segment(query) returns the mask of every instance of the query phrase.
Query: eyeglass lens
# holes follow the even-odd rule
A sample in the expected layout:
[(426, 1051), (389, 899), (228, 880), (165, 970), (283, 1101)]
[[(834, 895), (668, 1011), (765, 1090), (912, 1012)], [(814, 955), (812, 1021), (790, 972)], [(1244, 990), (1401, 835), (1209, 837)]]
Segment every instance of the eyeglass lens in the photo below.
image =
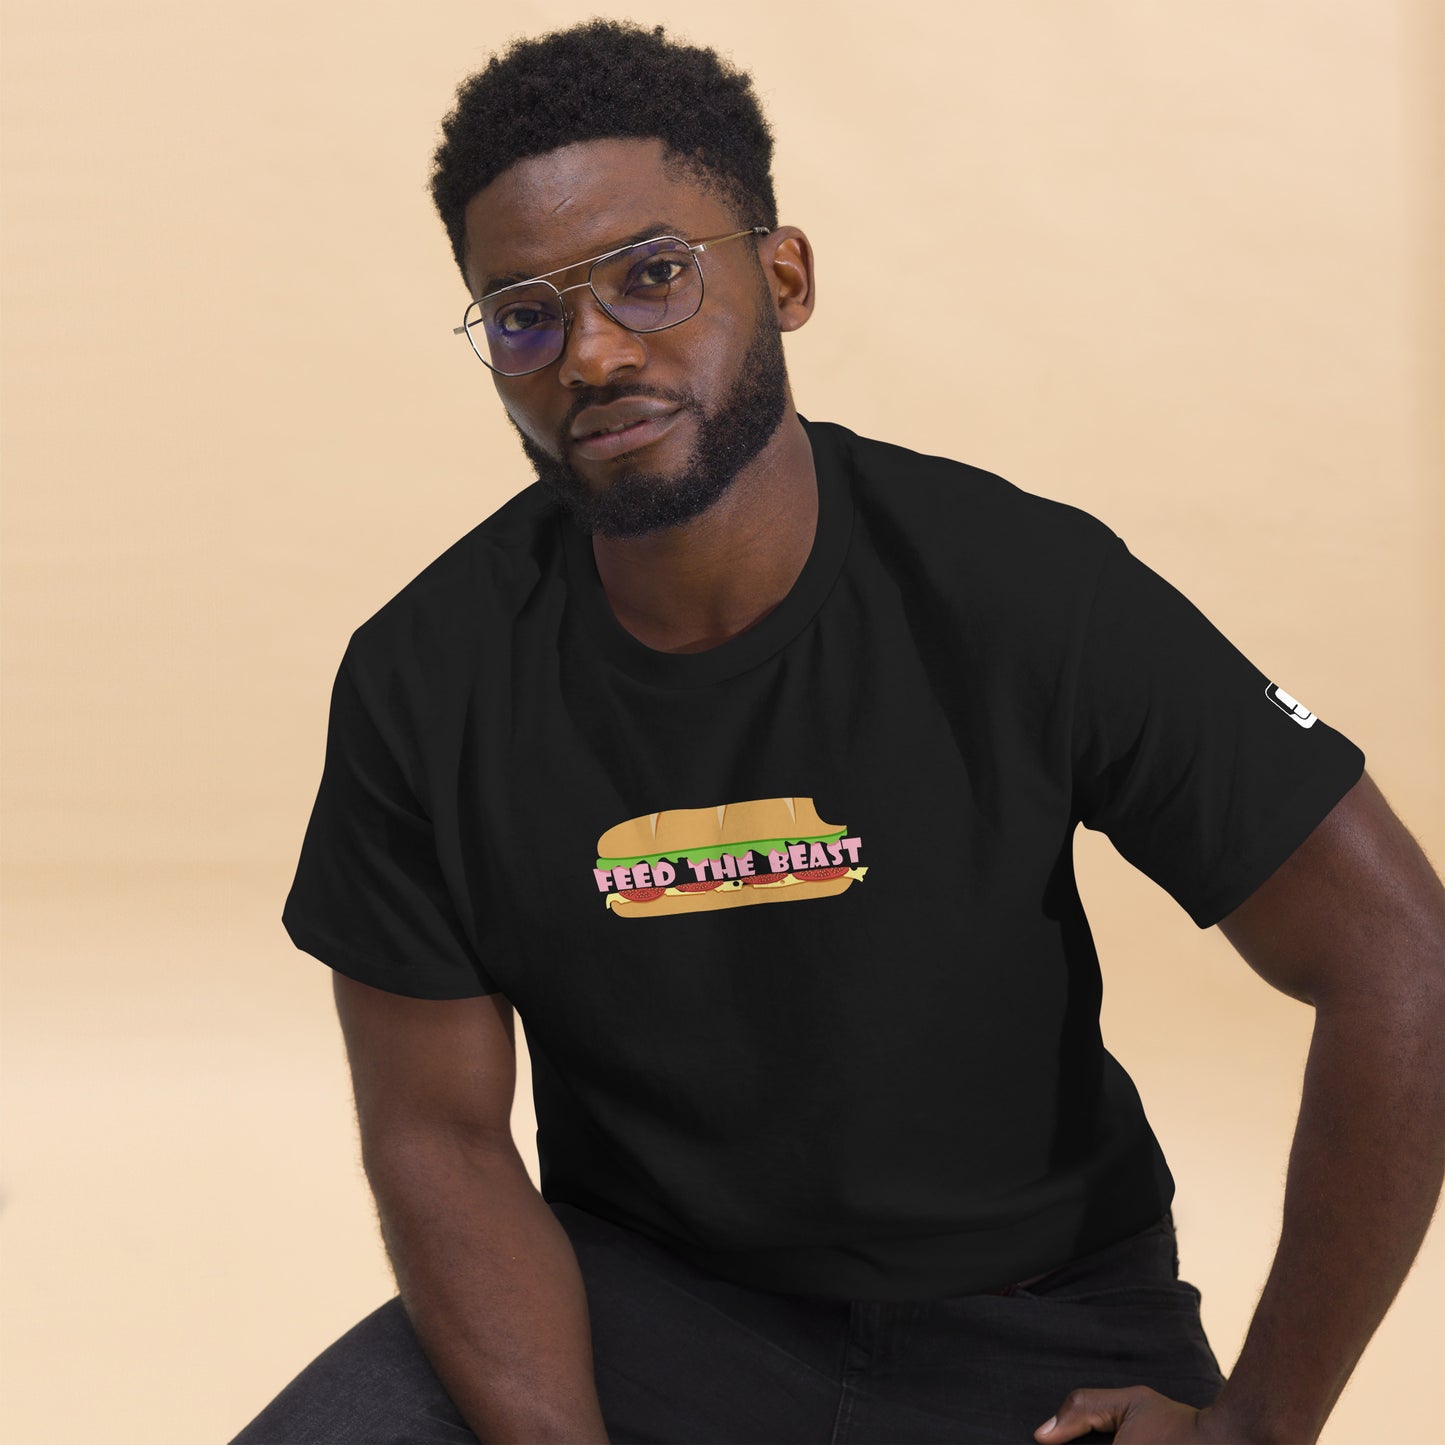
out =
[[(600, 304), (622, 325), (636, 332), (661, 330), (690, 318), (701, 306), (703, 280), (693, 253), (680, 240), (668, 238), (641, 242), (594, 264), (589, 279)], [(488, 357), (492, 366), (504, 374), (526, 373), (549, 364), (561, 354), (565, 340), (565, 321), (562, 298), (548, 284), (539, 282), (517, 285), (470, 305), (463, 323), (479, 354)]]

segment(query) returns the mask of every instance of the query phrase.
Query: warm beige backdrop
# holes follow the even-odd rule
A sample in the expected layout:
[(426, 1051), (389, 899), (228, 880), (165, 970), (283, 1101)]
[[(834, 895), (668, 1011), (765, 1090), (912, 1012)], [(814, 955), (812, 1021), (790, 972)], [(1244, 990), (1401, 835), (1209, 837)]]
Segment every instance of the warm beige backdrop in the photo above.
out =
[[(321, 765), (328, 687), (349, 631), (530, 477), (483, 370), (451, 330), (467, 301), (425, 188), (429, 156), (455, 85), (505, 41), (593, 14), (575, 5), (3, 0), (4, 849), (3, 1440), (11, 1445), (224, 1441), (316, 1353), (393, 1291), (356, 1153), (347, 1076), (325, 966), (291, 948), (278, 919)], [(812, 323), (786, 342), (798, 405), (808, 415), (980, 465), (1101, 516), (1276, 680), (1363, 747), (1373, 776), (1434, 858), (1445, 858), (1441, 555), (1442, 9), (1428, 0), (978, 0), (965, 4), (804, 6), (732, 1), (606, 12), (676, 25), (752, 70), (775, 129), (781, 219), (805, 227), (816, 248), (821, 300)], [(1079, 832), (1079, 873), (1106, 970), (1105, 1039), (1136, 1080), (1175, 1172), (1183, 1273), (1203, 1288), (1205, 1325), (1228, 1371), (1271, 1259), (1312, 1014), (1267, 986), (1096, 835)], [(1436, 1228), (1324, 1433), (1327, 1444), (1435, 1440), (1444, 1246)], [(941, 263), (935, 290), (894, 302), (879, 284), (920, 249)], [(514, 1122), (528, 1154), (534, 1125), (524, 1072)]]

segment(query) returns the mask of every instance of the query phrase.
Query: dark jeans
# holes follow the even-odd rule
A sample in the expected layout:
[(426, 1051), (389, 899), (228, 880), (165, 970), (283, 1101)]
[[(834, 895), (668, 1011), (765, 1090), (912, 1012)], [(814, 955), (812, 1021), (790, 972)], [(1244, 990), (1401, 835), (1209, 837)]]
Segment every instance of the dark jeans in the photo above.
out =
[[(1008, 1291), (893, 1303), (829, 1300), (749, 1290), (703, 1272), (642, 1236), (566, 1203), (551, 1204), (577, 1254), (588, 1297), (597, 1391), (611, 1442), (692, 1442), (926, 1445), (930, 1442), (1030, 1442), (1072, 1388), (1146, 1385), (1196, 1408), (1211, 1403), (1224, 1378), (1201, 1325), (1199, 1289), (1180, 1277), (1172, 1212), (1138, 1234)], [(398, 1295), (371, 1312), (301, 1371), (230, 1445), (469, 1445), (476, 1443), (421, 1349)], [(1110, 1441), (1114, 1433), (1091, 1431), (1079, 1440)]]

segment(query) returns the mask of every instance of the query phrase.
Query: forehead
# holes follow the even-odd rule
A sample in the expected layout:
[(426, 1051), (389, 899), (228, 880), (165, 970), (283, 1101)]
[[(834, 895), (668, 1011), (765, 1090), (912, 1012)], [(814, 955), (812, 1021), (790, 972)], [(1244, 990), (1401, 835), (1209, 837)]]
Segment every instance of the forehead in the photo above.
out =
[(580, 142), (517, 162), (474, 196), (465, 209), (467, 280), (474, 297), (512, 280), (542, 274), (609, 250), (657, 223), (690, 239), (734, 228), (731, 212), (686, 172), (665, 165), (661, 140), (628, 138)]

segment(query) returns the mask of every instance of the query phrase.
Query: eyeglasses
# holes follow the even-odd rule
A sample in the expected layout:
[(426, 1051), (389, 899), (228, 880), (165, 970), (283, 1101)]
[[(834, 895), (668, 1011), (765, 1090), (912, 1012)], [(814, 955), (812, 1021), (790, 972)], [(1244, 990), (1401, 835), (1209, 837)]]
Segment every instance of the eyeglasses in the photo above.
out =
[[(564, 293), (586, 287), (607, 314), (631, 332), (646, 333), (668, 329), (690, 319), (700, 309), (704, 291), (702, 271), (695, 256), (706, 249), (743, 236), (770, 234), (767, 226), (754, 227), (689, 243), (675, 236), (652, 237), (489, 293), (468, 305), (462, 326), (453, 329), (453, 334), (465, 334), (479, 359), (498, 375), (521, 376), (543, 369), (562, 355), (573, 316), (562, 303)], [(587, 280), (560, 289), (546, 279), (588, 264)]]

